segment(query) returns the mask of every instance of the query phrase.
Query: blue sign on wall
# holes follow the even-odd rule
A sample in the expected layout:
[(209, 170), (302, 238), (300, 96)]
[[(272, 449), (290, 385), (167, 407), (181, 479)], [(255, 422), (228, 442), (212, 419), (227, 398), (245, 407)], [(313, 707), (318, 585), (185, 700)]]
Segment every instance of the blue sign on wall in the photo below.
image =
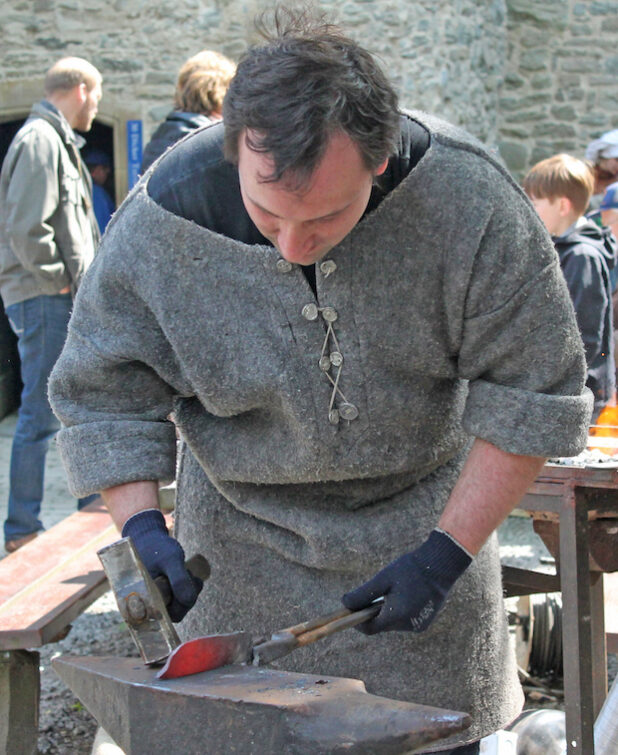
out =
[(127, 158), (128, 186), (129, 190), (133, 187), (138, 180), (142, 157), (143, 146), (142, 137), (142, 120), (127, 120)]

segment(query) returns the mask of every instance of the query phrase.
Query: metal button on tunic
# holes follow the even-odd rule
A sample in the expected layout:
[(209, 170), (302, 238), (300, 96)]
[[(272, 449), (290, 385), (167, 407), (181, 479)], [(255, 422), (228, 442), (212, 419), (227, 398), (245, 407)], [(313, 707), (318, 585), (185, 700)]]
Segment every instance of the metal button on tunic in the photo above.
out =
[(288, 261), (284, 259), (279, 259), (276, 264), (277, 270), (281, 273), (289, 273), (292, 269), (292, 264)]
[(359, 413), (357, 407), (353, 404), (347, 402), (339, 405), (338, 407), (340, 416), (345, 420), (350, 421), (354, 420), (358, 417)]
[(337, 367), (343, 365), (343, 357), (341, 353), (336, 351), (330, 352), (330, 362), (333, 366)]
[(337, 268), (336, 264), (333, 260), (325, 260), (320, 263), (320, 270), (325, 277), (327, 277), (331, 274), (334, 273)]
[(315, 321), (318, 317), (318, 308), (316, 304), (312, 303), (307, 303), (302, 309), (301, 313), (304, 318), (310, 321)]
[(319, 360), (319, 366), (323, 371), (327, 371), (330, 369), (331, 365), (331, 359), (327, 356), (322, 356)]
[(325, 321), (330, 323), (336, 321), (338, 316), (337, 311), (332, 307), (327, 306), (322, 309), (322, 316)]

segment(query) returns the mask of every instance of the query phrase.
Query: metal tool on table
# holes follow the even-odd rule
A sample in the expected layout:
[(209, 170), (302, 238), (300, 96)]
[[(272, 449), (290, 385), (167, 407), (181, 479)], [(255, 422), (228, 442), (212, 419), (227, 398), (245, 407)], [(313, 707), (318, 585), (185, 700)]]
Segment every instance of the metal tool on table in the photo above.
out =
[[(123, 538), (97, 551), (117, 602), (119, 610), (145, 663), (149, 664), (160, 664), (166, 660), (172, 650), (180, 646), (180, 640), (168, 614), (167, 607), (173, 598), (168, 580), (161, 576), (153, 580), (141, 560), (130, 538)], [(189, 559), (185, 565), (190, 572), (204, 581), (208, 579), (210, 572), (208, 561), (202, 556), (198, 554)]]
[[(156, 676), (162, 679), (176, 678), (215, 669), (229, 664), (250, 663), (256, 666), (266, 664), (312, 642), (371, 619), (379, 612), (383, 599), (364, 609), (354, 612), (342, 608), (323, 616), (287, 628), (272, 634), (269, 639), (256, 639), (246, 631), (214, 635), (191, 639), (182, 645), (164, 606), (171, 600), (170, 586), (164, 578), (151, 579), (129, 537), (123, 538), (98, 552), (122, 615), (145, 662), (150, 665), (166, 663)], [(199, 556), (188, 560), (186, 566), (204, 580), (209, 576), (207, 560)], [(160, 591), (167, 592), (167, 601)]]

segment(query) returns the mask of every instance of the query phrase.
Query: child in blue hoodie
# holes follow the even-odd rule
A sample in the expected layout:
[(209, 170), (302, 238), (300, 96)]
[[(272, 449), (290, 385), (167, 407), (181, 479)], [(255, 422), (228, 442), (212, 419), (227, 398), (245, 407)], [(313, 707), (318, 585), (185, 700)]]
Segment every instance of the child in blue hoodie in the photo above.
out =
[(593, 391), (595, 399), (594, 421), (604, 406), (613, 400), (615, 389), (614, 346), (612, 316), (612, 289), (609, 272), (615, 267), (618, 245), (609, 228), (602, 228), (583, 216), (591, 197), (594, 185), (594, 177), (587, 163), (567, 154), (559, 154), (535, 164), (525, 178), (523, 186), (543, 222), (552, 236), (575, 309), (579, 327), (585, 347), (588, 372), (587, 386)]

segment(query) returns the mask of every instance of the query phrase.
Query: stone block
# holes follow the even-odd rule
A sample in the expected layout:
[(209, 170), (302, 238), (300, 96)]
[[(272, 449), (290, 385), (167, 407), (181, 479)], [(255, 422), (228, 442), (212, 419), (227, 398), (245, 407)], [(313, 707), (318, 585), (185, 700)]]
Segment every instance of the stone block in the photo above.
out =
[(534, 110), (527, 110), (510, 114), (505, 118), (510, 123), (534, 123), (547, 120), (547, 113), (545, 109), (539, 108)]
[[(591, 25), (587, 25), (578, 23), (572, 25), (569, 29), (571, 35), (576, 38), (589, 37), (593, 37), (594, 31)], [(579, 43), (586, 40), (578, 39)]]
[(533, 136), (538, 137), (548, 137), (559, 138), (576, 137), (576, 130), (573, 125), (549, 122), (537, 123), (533, 128)]
[(595, 16), (616, 15), (618, 14), (618, 6), (615, 1), (611, 0), (607, 2), (590, 2), (590, 14)]
[(501, 137), (507, 137), (512, 139), (521, 140), (525, 140), (529, 137), (530, 133), (528, 128), (524, 126), (518, 127), (510, 124), (506, 125), (502, 124), (499, 130)]
[(519, 70), (527, 72), (532, 71), (548, 70), (549, 66), (549, 55), (547, 50), (536, 50), (527, 52), (520, 60), (519, 65)]
[(523, 144), (509, 141), (501, 141), (498, 145), (499, 151), (502, 158), (509, 170), (514, 171), (521, 171), (526, 168), (528, 155), (528, 150)]
[(531, 77), (530, 82), (531, 87), (537, 90), (541, 89), (545, 90), (551, 88), (553, 83), (553, 79), (552, 76), (546, 73), (537, 73)]
[(506, 88), (512, 88), (516, 89), (520, 88), (525, 85), (526, 79), (517, 74), (513, 73), (508, 73), (504, 79), (504, 83)]
[(531, 156), (531, 165), (533, 165), (540, 161), (545, 159), (554, 155), (557, 151), (554, 144), (538, 144), (532, 149)]
[(609, 57), (604, 60), (603, 65), (604, 72), (610, 75), (614, 76), (618, 76), (618, 55), (614, 55)]
[(528, 49), (536, 47), (547, 47), (547, 33), (545, 30), (541, 30), (521, 24), (522, 33), (518, 41), (519, 45), (524, 49)]
[(560, 64), (562, 70), (571, 73), (595, 73), (599, 71), (599, 62), (583, 56), (580, 57), (562, 60)]
[(581, 88), (575, 87), (567, 87), (564, 92), (565, 96), (565, 101), (570, 102), (581, 102), (585, 100), (586, 90)]
[(565, 105), (561, 106), (553, 106), (550, 110), (551, 115), (558, 121), (574, 121), (577, 117), (577, 111), (573, 106), (569, 105)]
[(583, 125), (590, 126), (597, 128), (604, 128), (608, 121), (608, 113), (604, 112), (599, 112), (595, 113), (588, 113), (583, 116), (579, 118), (579, 123)]
[(48, 50), (63, 50), (67, 48), (70, 43), (68, 40), (63, 40), (57, 37), (40, 37), (35, 40), (37, 45), (43, 47)]
[(546, 27), (548, 26), (555, 30), (560, 30), (565, 28), (569, 10), (569, 4), (568, 0), (544, 0), (542, 3), (537, 0), (507, 0), (506, 5), (509, 14), (516, 18), (529, 20), (540, 26)]

